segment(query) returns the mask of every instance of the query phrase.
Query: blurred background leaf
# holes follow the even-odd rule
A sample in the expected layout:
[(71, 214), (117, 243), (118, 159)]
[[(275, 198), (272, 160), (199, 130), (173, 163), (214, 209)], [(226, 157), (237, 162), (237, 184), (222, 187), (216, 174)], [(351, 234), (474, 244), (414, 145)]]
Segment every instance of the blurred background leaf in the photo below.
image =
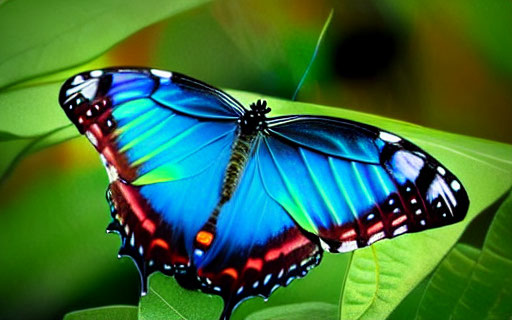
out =
[(85, 62), (97, 56), (128, 36), (139, 30), (165, 18), (204, 3), (208, 0), (166, 1), (154, 0), (147, 2), (132, 2), (128, 4), (124, 1), (116, 0), (98, 0), (82, 2), (55, 0), (41, 2), (36, 0), (24, 0), (22, 1), (7, 1), (1, 4), (0, 11), (0, 38), (5, 43), (0, 48), (0, 88), (33, 77), (65, 69)]
[[(397, 121), (347, 110), (351, 109), (411, 122), (428, 127), (510, 143), (512, 139), (512, 106), (511, 28), (512, 4), (506, 0), (490, 3), (460, 0), (448, 2), (437, 0), (424, 4), (407, 1), (285, 1), (256, 0), (211, 2), (201, 1), (146, 2), (138, 4), (105, 0), (78, 4), (55, 0), (40, 3), (32, 0), (0, 1), (0, 121), (0, 242), (0, 250), (5, 251), (0, 268), (0, 283), (6, 288), (0, 296), (0, 319), (55, 319), (70, 311), (111, 304), (138, 304), (138, 276), (129, 259), (114, 259), (119, 240), (102, 232), (109, 219), (104, 193), (107, 179), (94, 152), (83, 139), (73, 140), (40, 152), (35, 152), (78, 135), (68, 124), (57, 102), (58, 89), (63, 80), (76, 72), (113, 65), (145, 65), (182, 72), (217, 86), (260, 93), (229, 91), (246, 104), (259, 97), (272, 96), (290, 99), (311, 57), (320, 31), (330, 10), (334, 8), (334, 16), (314, 64), (297, 99), (312, 104), (290, 103), (272, 99), (273, 114), (302, 113), (328, 114), (370, 123), (394, 131), (418, 144), (455, 172), (468, 189), (472, 203), (468, 220), (459, 225), (378, 244), (354, 255), (327, 255), (321, 265), (305, 278), (277, 291), (266, 304), (259, 297), (243, 303), (234, 313), (234, 319), (241, 319), (266, 308), (314, 300), (337, 305), (341, 298), (341, 314), (396, 319), (416, 312), (430, 280), (442, 267), (460, 245), (459, 237), (483, 252), (484, 244), (473, 238), (484, 237), (496, 211), (496, 202), (510, 187), (511, 145), (435, 131)], [(400, 270), (411, 269), (400, 279), (390, 270), (397, 266)], [(380, 282), (375, 282), (376, 261), (380, 269)], [(498, 296), (509, 300), (509, 293), (504, 288)], [(357, 280), (367, 280), (368, 292)], [(345, 109), (324, 108), (316, 105), (329, 105)], [(427, 247), (430, 257), (417, 249)], [(508, 309), (495, 309), (496, 314), (500, 315)], [(470, 288), (479, 288), (477, 280)]]

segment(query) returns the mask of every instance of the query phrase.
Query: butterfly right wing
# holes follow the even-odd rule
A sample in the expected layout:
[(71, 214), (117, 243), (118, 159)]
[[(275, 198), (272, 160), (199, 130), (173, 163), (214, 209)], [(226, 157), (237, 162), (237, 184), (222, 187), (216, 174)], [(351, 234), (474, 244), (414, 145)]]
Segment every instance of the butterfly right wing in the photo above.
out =
[(185, 76), (157, 70), (139, 69), (107, 69), (80, 74), (68, 80), (61, 89), (60, 102), (70, 119), (89, 139), (99, 153), (107, 170), (111, 182), (107, 194), (114, 220), (108, 230), (119, 232), (122, 239), (120, 254), (131, 256), (136, 263), (143, 279), (142, 293), (146, 290), (146, 278), (151, 272), (158, 270), (170, 275), (178, 273), (194, 273), (190, 260), (195, 235), (208, 218), (217, 203), (224, 174), (231, 152), (231, 147), (237, 133), (236, 120), (242, 111), (236, 101), (220, 91)]
[(307, 231), (318, 236), (324, 249), (334, 252), (344, 252), (367, 246), (382, 239), (395, 237), (408, 232), (417, 232), (432, 228), (440, 227), (461, 221), (465, 216), (469, 206), (468, 195), (458, 179), (443, 165), (411, 142), (375, 127), (343, 119), (313, 116), (289, 116), (269, 119), (269, 132), (260, 145), (258, 156), (264, 176), (263, 181), (265, 191), (274, 199), (279, 202), (300, 226)]

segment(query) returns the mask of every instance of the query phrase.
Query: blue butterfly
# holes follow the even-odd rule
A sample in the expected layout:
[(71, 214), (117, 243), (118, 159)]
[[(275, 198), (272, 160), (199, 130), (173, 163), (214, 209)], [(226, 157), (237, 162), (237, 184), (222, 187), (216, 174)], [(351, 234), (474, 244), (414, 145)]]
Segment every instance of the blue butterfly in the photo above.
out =
[(463, 220), (469, 205), (467, 193), (454, 175), (431, 156), (403, 138), (372, 126), (338, 118), (298, 115), (267, 118), (269, 111), (265, 101), (257, 101), (247, 109), (227, 94), (204, 83), (181, 74), (146, 68), (112, 68), (81, 73), (67, 80), (61, 89), (59, 101), (66, 114), (82, 134), (86, 135), (99, 153), (110, 179), (107, 195), (113, 219), (107, 230), (120, 234), (122, 241), (120, 255), (129, 255), (136, 263), (142, 277), (142, 294), (147, 291), (147, 276), (156, 270), (175, 277), (182, 286), (221, 296), (226, 304), (220, 319), (229, 319), (233, 309), (244, 299), (254, 296), (267, 297), (280, 286), (287, 286), (293, 279), (303, 277), (320, 262), (323, 252), (348, 252), (386, 238), (450, 224)]

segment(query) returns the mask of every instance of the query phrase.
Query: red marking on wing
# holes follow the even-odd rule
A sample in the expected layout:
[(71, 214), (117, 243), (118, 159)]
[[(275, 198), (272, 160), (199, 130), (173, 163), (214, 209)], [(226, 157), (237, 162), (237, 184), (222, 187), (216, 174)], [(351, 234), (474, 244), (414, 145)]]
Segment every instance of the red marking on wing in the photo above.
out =
[(263, 266), (263, 260), (261, 259), (257, 259), (249, 258), (246, 263), (244, 270), (250, 269), (254, 269), (260, 272)]
[(350, 229), (342, 234), (340, 238), (342, 240), (348, 240), (356, 237), (357, 235), (355, 229)]
[(227, 268), (222, 271), (221, 274), (223, 274), (227, 275), (231, 277), (235, 280), (238, 278), (238, 272), (233, 268)]
[(142, 224), (142, 227), (147, 230), (150, 234), (152, 234), (154, 233), (156, 229), (156, 225), (150, 219), (146, 219)]
[(169, 250), (169, 246), (166, 241), (160, 238), (157, 238), (152, 240), (150, 246), (150, 250), (151, 250), (157, 246), (162, 248), (165, 250)]
[(309, 243), (310, 241), (306, 238), (302, 236), (296, 238), (289, 242), (285, 242), (281, 247), (274, 249), (268, 251), (265, 256), (265, 261), (270, 261), (274, 260), (278, 258), (282, 255), (286, 256), (287, 255), (296, 249), (297, 249)]
[(131, 208), (133, 212), (139, 220), (141, 222), (142, 222), (146, 219), (146, 215), (141, 205), (138, 200), (128, 187), (124, 184), (120, 182), (116, 181), (115, 183), (119, 188), (124, 198), (129, 203)]
[(405, 215), (403, 215), (393, 220), (392, 225), (392, 226), (396, 226), (401, 224), (405, 221), (407, 220), (407, 216)]
[(371, 235), (375, 234), (376, 233), (381, 230), (382, 230), (383, 226), (383, 225), (382, 221), (380, 221), (375, 224), (369, 227), (368, 230), (368, 234)]
[(89, 130), (96, 138), (99, 141), (103, 140), (103, 136), (104, 137), (101, 129), (97, 123), (93, 123), (89, 128)]

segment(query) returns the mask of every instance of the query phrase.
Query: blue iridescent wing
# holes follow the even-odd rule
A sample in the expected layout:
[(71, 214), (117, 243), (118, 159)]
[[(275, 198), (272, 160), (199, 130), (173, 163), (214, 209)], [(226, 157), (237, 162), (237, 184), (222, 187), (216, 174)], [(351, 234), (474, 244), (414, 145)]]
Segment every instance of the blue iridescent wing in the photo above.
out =
[(217, 203), (225, 168), (229, 160), (232, 144), (238, 128), (236, 121), (244, 109), (234, 100), (220, 91), (182, 75), (159, 70), (126, 68), (98, 70), (80, 74), (68, 80), (61, 89), (60, 102), (70, 119), (89, 139), (100, 154), (111, 181), (107, 194), (114, 220), (108, 229), (120, 233), (122, 237), (121, 255), (129, 255), (135, 260), (143, 278), (144, 287), (147, 274), (157, 269), (169, 274), (194, 272), (190, 259), (194, 237)]
[(267, 194), (280, 204), (303, 229), (318, 236), (324, 249), (334, 252), (345, 252), (369, 245), (376, 241), (397, 236), (406, 232), (416, 232), (457, 222), (463, 219), (469, 206), (467, 193), (452, 173), (424, 151), (402, 138), (374, 127), (342, 119), (308, 116), (276, 117), (269, 120), (268, 134), (260, 143), (258, 159), (263, 175), (263, 185)]
[(244, 299), (255, 296), (269, 297), (272, 292), (281, 286), (286, 286), (294, 279), (303, 277), (321, 261), (322, 251), (315, 240), (310, 238), (291, 218), (280, 204), (264, 192), (262, 173), (256, 159), (257, 152), (254, 152), (245, 169), (239, 186), (231, 199), (221, 210), (217, 224), (216, 240), (203, 256), (195, 257), (194, 262), (197, 268), (197, 278), (185, 277), (177, 277), (186, 287), (199, 288), (206, 292), (221, 295), (225, 302), (224, 310), (221, 319), (229, 319), (232, 310)]

